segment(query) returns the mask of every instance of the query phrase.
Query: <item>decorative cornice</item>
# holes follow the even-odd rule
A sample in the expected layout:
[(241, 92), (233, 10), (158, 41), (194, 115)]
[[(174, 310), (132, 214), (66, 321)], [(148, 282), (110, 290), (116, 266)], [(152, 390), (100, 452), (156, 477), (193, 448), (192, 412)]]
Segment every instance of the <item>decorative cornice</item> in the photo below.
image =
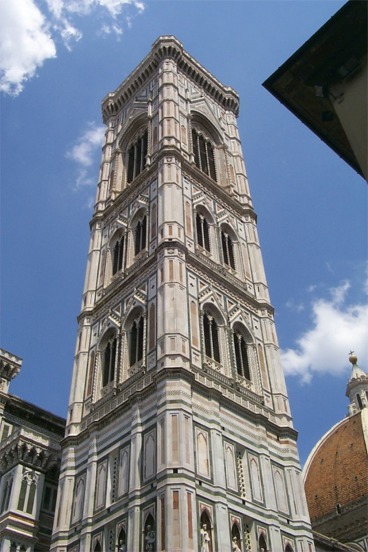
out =
[(0, 378), (7, 379), (5, 380), (9, 381), (15, 377), (16, 377), (20, 370), (22, 365), (22, 359), (11, 353), (3, 349), (0, 349)]
[(103, 99), (102, 106), (103, 121), (106, 124), (109, 118), (114, 116), (131, 100), (141, 87), (149, 81), (157, 69), (160, 63), (165, 59), (173, 59), (182, 72), (195, 84), (202, 88), (211, 99), (221, 105), (223, 109), (232, 111), (237, 117), (239, 112), (239, 96), (231, 87), (227, 87), (221, 84), (216, 78), (185, 51), (182, 44), (173, 36), (161, 36), (155, 42), (150, 52), (136, 68), (114, 92), (110, 93)]
[(60, 462), (61, 454), (60, 443), (51, 440), (21, 429), (12, 433), (2, 445), (0, 453), (0, 474), (3, 474), (19, 463), (23, 463), (43, 472), (47, 471), (58, 464)]

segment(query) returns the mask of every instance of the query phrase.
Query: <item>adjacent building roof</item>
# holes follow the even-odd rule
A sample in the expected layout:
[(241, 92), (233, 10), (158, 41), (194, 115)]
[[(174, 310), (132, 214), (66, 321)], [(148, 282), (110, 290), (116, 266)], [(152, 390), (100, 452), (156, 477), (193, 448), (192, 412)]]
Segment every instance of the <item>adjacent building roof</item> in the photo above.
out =
[(330, 85), (350, 77), (357, 70), (362, 59), (366, 62), (367, 50), (367, 1), (356, 0), (348, 2), (275, 72), (262, 84), (270, 92), (320, 138), (364, 178), (364, 175), (338, 117), (332, 117), (330, 100), (325, 92)]

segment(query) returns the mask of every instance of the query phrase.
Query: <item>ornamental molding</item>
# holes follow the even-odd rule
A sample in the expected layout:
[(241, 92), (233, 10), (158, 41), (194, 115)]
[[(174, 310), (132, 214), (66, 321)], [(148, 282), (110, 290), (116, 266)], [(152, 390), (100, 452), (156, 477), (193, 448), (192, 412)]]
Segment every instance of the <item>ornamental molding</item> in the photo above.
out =
[(196, 188), (201, 191), (204, 197), (209, 198), (213, 201), (228, 213), (234, 216), (238, 220), (242, 221), (248, 218), (253, 221), (256, 221), (256, 215), (253, 209), (250, 205), (244, 205), (228, 194), (227, 190), (218, 183), (214, 181), (199, 169), (197, 167), (194, 162), (192, 163), (183, 158), (182, 159), (182, 175), (184, 182), (186, 181)]
[(0, 453), (0, 474), (4, 474), (17, 464), (22, 463), (30, 466), (41, 471), (48, 471), (59, 463), (61, 455), (59, 442), (51, 444), (49, 440), (45, 440), (41, 443), (41, 436), (33, 435), (29, 436), (16, 432), (13, 436), (13, 440), (11, 440), (2, 449)]
[[(206, 280), (207, 284), (220, 292), (226, 297), (231, 298), (233, 302), (241, 304), (243, 308), (247, 309), (258, 316), (261, 308), (273, 312), (273, 307), (269, 304), (259, 304), (255, 298), (253, 303), (252, 298), (244, 288), (244, 283), (235, 278), (224, 269), (217, 264), (207, 258), (188, 252), (187, 261), (188, 270), (194, 273), (199, 279)], [(211, 275), (205, 269), (207, 268), (211, 269)], [(224, 281), (219, 282), (220, 277)], [(217, 276), (217, 279), (211, 276)], [(230, 291), (233, 287), (233, 292)], [(243, 289), (239, 286), (242, 285)]]
[(102, 103), (102, 112), (104, 124), (113, 118), (137, 95), (142, 88), (146, 87), (157, 71), (162, 62), (168, 59), (174, 60), (180, 72), (186, 76), (189, 81), (201, 89), (215, 102), (225, 110), (233, 112), (236, 117), (239, 112), (239, 97), (233, 88), (224, 86), (215, 77), (188, 54), (184, 49), (182, 44), (173, 36), (160, 36), (154, 44), (151, 51), (116, 90), (105, 97)]

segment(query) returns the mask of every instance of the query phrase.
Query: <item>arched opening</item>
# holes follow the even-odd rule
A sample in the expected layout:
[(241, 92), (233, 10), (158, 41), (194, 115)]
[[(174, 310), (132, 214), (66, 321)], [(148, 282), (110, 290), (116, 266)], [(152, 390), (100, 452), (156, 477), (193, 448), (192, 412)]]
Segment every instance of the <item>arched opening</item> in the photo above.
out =
[(144, 319), (141, 311), (133, 320), (129, 329), (128, 336), (129, 360), (129, 365), (132, 366), (142, 360), (143, 356), (144, 338)]
[(242, 325), (238, 324), (233, 327), (233, 342), (235, 357), (235, 362), (237, 374), (247, 379), (247, 380), (251, 380), (250, 364), (249, 357), (249, 350), (248, 350), (250, 338), (247, 334), (245, 329)]
[(203, 329), (205, 352), (206, 356), (214, 360), (219, 363), (220, 361), (219, 334), (218, 326), (216, 321), (214, 317), (208, 312), (204, 312), (203, 319)]
[(209, 137), (205, 135), (203, 131), (193, 127), (192, 132), (192, 138), (194, 158), (196, 166), (203, 172), (211, 178), (216, 181), (217, 179), (216, 175), (215, 160), (214, 146)]
[(226, 230), (223, 226), (221, 229), (221, 239), (222, 253), (224, 264), (231, 268), (235, 270), (234, 244), (233, 239), (230, 234)]
[(148, 132), (146, 128), (135, 140), (130, 146), (127, 153), (127, 183), (130, 183), (142, 172), (146, 165), (146, 160), (148, 144)]
[(118, 536), (118, 552), (126, 552), (127, 539), (126, 538), (126, 533), (123, 527), (121, 529)]
[(232, 552), (241, 552), (241, 536), (239, 527), (237, 523), (233, 523), (231, 532), (232, 546)]
[(114, 380), (115, 376), (115, 368), (117, 353), (117, 337), (113, 334), (105, 344), (105, 347), (103, 351), (102, 358), (102, 387), (104, 387)]
[(100, 542), (101, 541), (97, 541), (94, 546), (93, 551), (96, 552), (102, 552), (102, 548)]
[(211, 519), (207, 510), (205, 508), (201, 514), (200, 521), (200, 525), (201, 527), (200, 532), (200, 536), (201, 552), (213, 552), (212, 537), (212, 528)]
[(146, 244), (147, 240), (146, 238), (147, 230), (147, 218), (144, 214), (137, 222), (134, 229), (134, 252), (135, 256), (137, 255), (146, 248)]
[(113, 247), (112, 254), (113, 259), (112, 262), (112, 274), (114, 275), (118, 272), (122, 270), (124, 261), (125, 245), (125, 236), (124, 234), (118, 238), (115, 243)]
[(156, 538), (155, 529), (155, 521), (152, 515), (153, 514), (149, 514), (146, 519), (144, 527), (144, 551), (147, 552), (154, 551), (155, 549)]
[(285, 546), (285, 551), (283, 552), (294, 552), (293, 548), (289, 543)]
[(363, 404), (361, 398), (359, 394), (356, 395), (356, 396), (358, 407), (361, 411), (363, 408)]
[(197, 212), (196, 215), (196, 226), (197, 244), (204, 249), (209, 252), (211, 251), (210, 243), (209, 230), (209, 224), (207, 219), (205, 215), (201, 213)]
[(260, 552), (267, 552), (268, 549), (267, 544), (266, 538), (264, 533), (262, 532), (259, 537), (258, 543)]

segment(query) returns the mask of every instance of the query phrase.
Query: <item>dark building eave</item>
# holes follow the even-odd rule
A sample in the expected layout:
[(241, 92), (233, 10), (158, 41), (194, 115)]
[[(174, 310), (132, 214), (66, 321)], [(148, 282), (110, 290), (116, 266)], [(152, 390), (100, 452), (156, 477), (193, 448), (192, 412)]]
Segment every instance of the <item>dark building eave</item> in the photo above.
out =
[[(343, 65), (351, 60), (358, 60), (367, 55), (367, 4), (365, 0), (350, 0), (324, 25), (263, 83), (264, 87), (359, 174), (364, 177), (362, 170), (357, 160), (338, 117), (334, 116), (332, 104), (328, 97), (316, 96), (316, 86), (322, 93), (330, 85), (354, 76), (353, 71), (349, 74), (342, 77), (341, 72)], [(359, 71), (359, 63), (354, 70)]]

